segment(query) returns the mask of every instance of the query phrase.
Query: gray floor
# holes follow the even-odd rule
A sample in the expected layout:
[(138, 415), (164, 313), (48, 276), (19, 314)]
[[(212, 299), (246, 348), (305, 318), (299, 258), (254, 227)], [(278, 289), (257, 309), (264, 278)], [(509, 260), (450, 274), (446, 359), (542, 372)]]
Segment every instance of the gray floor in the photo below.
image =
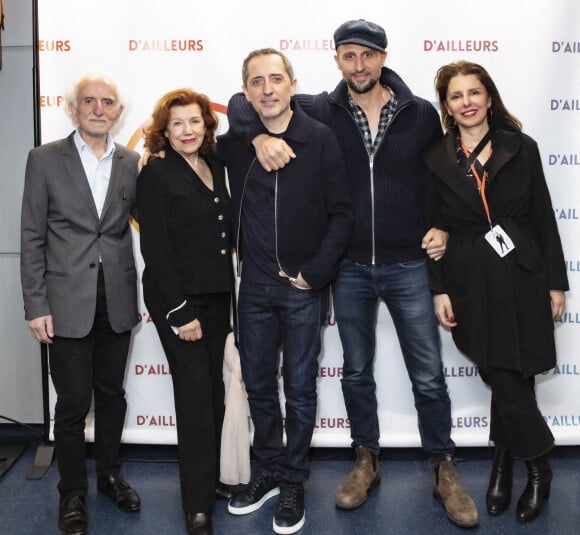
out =
[[(552, 456), (554, 475), (550, 499), (539, 518), (531, 524), (519, 525), (515, 519), (515, 503), (500, 517), (490, 517), (485, 512), (484, 495), (488, 477), (489, 455), (487, 449), (459, 449), (458, 454), (463, 460), (458, 468), (464, 484), (476, 502), (480, 512), (480, 527), (464, 531), (448, 522), (440, 503), (433, 499), (430, 488), (432, 477), (419, 450), (386, 450), (381, 454), (382, 482), (360, 509), (348, 512), (339, 510), (334, 506), (334, 494), (339, 481), (351, 466), (350, 451), (341, 449), (317, 449), (312, 451), (312, 474), (306, 486), (306, 523), (300, 535), (360, 535), (364, 534), (399, 535), (441, 535), (467, 533), (492, 535), (529, 534), (580, 535), (580, 447), (561, 447), (555, 449)], [(89, 534), (96, 535), (176, 535), (186, 534), (181, 504), (174, 447), (123, 446), (125, 460), (123, 474), (142, 496), (143, 508), (139, 513), (119, 513), (107, 499), (95, 492), (94, 464), (89, 451), (90, 491), (87, 501), (90, 523)], [(39, 438), (34, 432), (11, 425), (0, 424), (0, 448), (9, 441), (20, 440), (27, 444), (26, 450), (0, 481), (0, 535), (58, 535), (56, 486), (58, 475), (54, 464), (41, 480), (27, 481), (25, 475), (32, 465)], [(272, 517), (276, 504), (273, 498), (261, 510), (243, 517), (235, 517), (227, 513), (226, 502), (218, 502), (214, 514), (215, 535), (268, 535), (272, 533)], [(517, 464), (513, 491), (517, 498), (525, 484), (524, 466)]]

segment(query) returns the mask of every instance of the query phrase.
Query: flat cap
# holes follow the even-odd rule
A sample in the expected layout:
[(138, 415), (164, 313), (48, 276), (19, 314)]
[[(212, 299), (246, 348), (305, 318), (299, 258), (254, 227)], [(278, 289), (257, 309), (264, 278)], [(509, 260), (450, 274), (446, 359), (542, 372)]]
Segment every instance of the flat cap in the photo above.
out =
[(384, 52), (387, 46), (387, 39), (385, 31), (382, 27), (372, 22), (361, 19), (347, 21), (339, 26), (334, 35), (334, 44), (337, 49), (339, 45), (349, 43), (356, 44)]

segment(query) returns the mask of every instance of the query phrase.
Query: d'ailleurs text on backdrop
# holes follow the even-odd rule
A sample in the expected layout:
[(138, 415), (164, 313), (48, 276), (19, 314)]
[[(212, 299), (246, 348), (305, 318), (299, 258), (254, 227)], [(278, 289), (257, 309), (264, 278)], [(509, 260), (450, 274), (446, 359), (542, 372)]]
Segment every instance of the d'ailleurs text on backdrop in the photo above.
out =
[[(523, 121), (525, 131), (538, 141), (564, 247), (571, 289), (568, 295), (567, 312), (556, 327), (559, 366), (538, 378), (538, 402), (559, 444), (580, 444), (580, 353), (580, 303), (575, 292), (580, 286), (580, 136), (577, 126), (580, 115), (580, 6), (577, 0), (557, 0), (536, 3), (533, 9), (524, 9), (517, 0), (487, 0), (485, 10), (502, 16), (472, 17), (473, 5), (459, 0), (447, 0), (444, 12), (438, 3), (420, 0), (387, 4), (371, 0), (354, 11), (351, 1), (316, 2), (296, 0), (282, 10), (265, 10), (258, 0), (203, 2), (187, 0), (165, 0), (162, 8), (149, 2), (102, 0), (84, 0), (81, 10), (76, 0), (39, 0), (42, 143), (66, 136), (73, 128), (63, 109), (64, 84), (71, 83), (86, 71), (103, 71), (114, 77), (129, 97), (130, 105), (116, 139), (141, 151), (140, 132), (158, 98), (169, 89), (186, 86), (207, 94), (219, 109), (220, 133), (228, 129), (224, 111), (230, 96), (241, 89), (241, 63), (250, 50), (270, 46), (286, 52), (295, 67), (299, 92), (315, 93), (335, 88), (340, 76), (334, 61), (333, 32), (340, 23), (353, 18), (365, 18), (384, 25), (389, 40), (387, 66), (400, 73), (415, 93), (434, 102), (433, 79), (438, 66), (464, 58), (484, 65), (497, 83), (508, 108)], [(175, 420), (168, 367), (147, 311), (140, 300), (141, 324), (135, 329), (127, 375), (128, 410), (124, 441), (145, 443), (176, 443)], [(382, 444), (386, 446), (419, 446), (419, 438), (410, 386), (389, 314), (381, 305), (378, 322), (376, 366)], [(487, 445), (489, 418), (489, 394), (478, 376), (478, 370), (456, 350), (447, 332), (442, 331), (445, 372), (452, 400), (453, 437), (459, 446)], [(346, 446), (350, 444), (349, 425), (340, 389), (342, 350), (332, 315), (324, 332), (323, 353), (320, 357), (319, 404), (314, 446)], [(106, 29), (93, 23), (94, 12), (109, 14)], [(135, 239), (139, 269), (144, 268)], [(91, 438), (91, 421), (86, 435)]]

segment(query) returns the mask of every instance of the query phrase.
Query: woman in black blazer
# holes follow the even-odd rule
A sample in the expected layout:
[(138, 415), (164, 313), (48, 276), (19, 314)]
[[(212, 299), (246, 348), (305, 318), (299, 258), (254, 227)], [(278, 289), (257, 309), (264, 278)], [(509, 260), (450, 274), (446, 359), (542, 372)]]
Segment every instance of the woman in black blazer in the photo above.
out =
[(144, 299), (158, 333), (170, 367), (174, 393), (182, 498), (188, 533), (199, 535), (212, 534), (211, 514), (217, 491), (224, 489), (219, 483), (219, 456), (221, 431), (224, 413), (224, 388), (222, 374), (224, 343), (230, 328), (230, 303), (233, 278), (231, 256), (231, 207), (225, 181), (224, 167), (213, 154), (217, 118), (211, 110), (208, 98), (189, 89), (178, 89), (165, 94), (155, 105), (151, 124), (145, 131), (145, 147), (154, 154), (165, 150), (165, 158), (154, 158), (142, 169), (137, 182), (137, 198), (141, 250), (145, 263), (143, 278)]
[(478, 365), (482, 379), (491, 389), (490, 439), (496, 446), (486, 501), (488, 513), (495, 516), (509, 507), (512, 487), (512, 457), (525, 459), (529, 480), (517, 504), (516, 516), (519, 522), (534, 520), (549, 495), (552, 472), (546, 456), (555, 441), (536, 403), (534, 376), (556, 365), (553, 321), (560, 318), (565, 308), (565, 295), (568, 285), (562, 247), (536, 142), (521, 132), (521, 123), (507, 111), (493, 81), (483, 67), (467, 61), (442, 66), (437, 73), (436, 84), (446, 136), (427, 151), (425, 161), (432, 174), (426, 188), (431, 224), (447, 230), (449, 234), (446, 253), (439, 262), (430, 262), (431, 286), (436, 314), (440, 323), (450, 329), (457, 347)]

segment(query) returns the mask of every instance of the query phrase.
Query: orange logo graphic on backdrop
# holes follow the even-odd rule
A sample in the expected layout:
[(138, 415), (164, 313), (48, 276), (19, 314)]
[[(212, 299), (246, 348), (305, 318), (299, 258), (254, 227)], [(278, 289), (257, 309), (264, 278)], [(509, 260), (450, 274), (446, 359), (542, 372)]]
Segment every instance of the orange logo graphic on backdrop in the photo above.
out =
[(38, 50), (41, 52), (67, 52), (71, 51), (71, 44), (70, 40), (38, 40)]
[(128, 44), (129, 51), (134, 52), (149, 52), (153, 51), (168, 52), (198, 52), (204, 49), (203, 39), (129, 39)]
[(279, 45), (280, 51), (294, 51), (292, 52), (302, 51), (306, 52), (313, 51), (334, 51), (335, 48), (333, 39), (299, 39), (280, 39)]
[(64, 97), (61, 95), (42, 95), (39, 97), (40, 107), (60, 107), (64, 102)]

